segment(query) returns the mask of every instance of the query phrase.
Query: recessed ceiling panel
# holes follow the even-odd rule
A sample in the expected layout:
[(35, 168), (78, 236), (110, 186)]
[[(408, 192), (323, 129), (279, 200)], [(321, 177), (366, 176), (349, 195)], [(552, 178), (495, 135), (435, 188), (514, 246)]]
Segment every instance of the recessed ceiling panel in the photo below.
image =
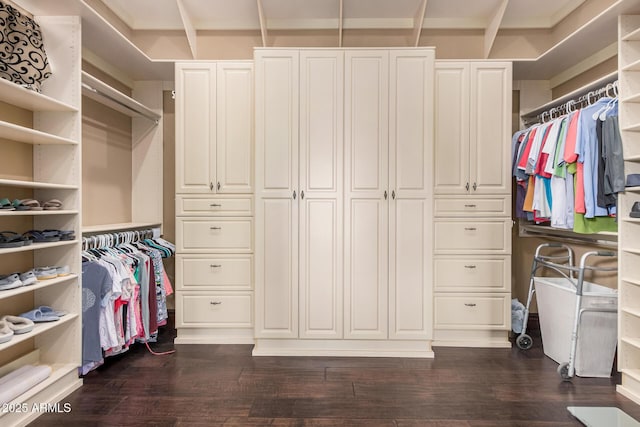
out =
[(469, 29), (485, 28), (493, 15), (500, 5), (502, 0), (476, 0), (472, 1), (464, 0), (428, 0), (427, 5), (424, 24), (424, 28), (436, 28)]
[(175, 0), (110, 0), (104, 2), (112, 11), (130, 27), (135, 30), (158, 29), (182, 29), (183, 27), (180, 14)]
[(263, 0), (263, 9), (267, 23), (268, 29), (314, 29), (337, 28), (340, 14), (340, 4), (339, 0)]
[(257, 0), (183, 0), (186, 9), (196, 29), (201, 30), (237, 30), (256, 29), (260, 28), (257, 4)]

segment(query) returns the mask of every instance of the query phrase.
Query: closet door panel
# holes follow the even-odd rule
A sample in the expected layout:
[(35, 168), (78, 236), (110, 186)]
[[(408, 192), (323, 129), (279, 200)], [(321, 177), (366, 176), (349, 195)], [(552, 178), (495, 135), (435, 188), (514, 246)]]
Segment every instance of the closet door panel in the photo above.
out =
[(431, 337), (433, 327), (432, 322), (432, 236), (432, 227), (429, 213), (431, 209), (432, 199), (400, 199), (392, 202), (392, 208), (390, 224), (390, 254), (389, 263), (390, 267), (389, 300), (390, 313), (389, 318), (389, 338), (394, 339), (427, 339)]
[(433, 129), (433, 77), (434, 51), (392, 51), (390, 59), (390, 101), (389, 123), (390, 189), (395, 190), (397, 197), (423, 197), (432, 194)]
[(460, 63), (436, 62), (435, 67), (435, 98), (434, 112), (435, 122), (434, 126), (435, 134), (434, 165), (434, 190), (436, 194), (467, 194), (468, 175), (469, 163), (469, 63)]
[(216, 155), (215, 149), (216, 139), (216, 64), (198, 63), (200, 64), (176, 64), (176, 193), (214, 193)]
[(510, 136), (511, 100), (512, 93), (511, 88), (511, 63), (491, 63), (487, 64), (473, 63), (471, 67), (471, 95), (470, 102), (472, 110), (470, 126), (471, 153), (470, 170), (472, 193), (483, 194), (509, 194), (511, 190), (510, 171), (510, 149), (505, 149), (505, 145), (510, 146), (511, 140)]
[(344, 303), (345, 338), (356, 339), (387, 339), (388, 296), (388, 106), (388, 52), (371, 50), (367, 51), (349, 51), (345, 53), (345, 240), (345, 280)]
[(256, 92), (256, 237), (255, 246), (256, 338), (298, 338), (298, 204), (300, 199), (298, 184), (299, 163), (298, 158), (299, 64), (297, 51), (283, 50), (271, 50), (255, 52)]
[(257, 206), (256, 219), (258, 223), (257, 227), (261, 230), (256, 239), (256, 336), (264, 338), (298, 338), (298, 231), (297, 202), (292, 199), (269, 198), (262, 198)]
[(217, 69), (217, 174), (218, 193), (251, 193), (253, 185), (253, 159), (252, 155), (253, 139), (253, 63), (237, 63), (219, 62)]
[(342, 196), (343, 144), (343, 74), (344, 64), (342, 51), (301, 51), (300, 56), (300, 243), (300, 338), (341, 338), (343, 333), (342, 312), (342, 288), (343, 260), (342, 244), (343, 204)]

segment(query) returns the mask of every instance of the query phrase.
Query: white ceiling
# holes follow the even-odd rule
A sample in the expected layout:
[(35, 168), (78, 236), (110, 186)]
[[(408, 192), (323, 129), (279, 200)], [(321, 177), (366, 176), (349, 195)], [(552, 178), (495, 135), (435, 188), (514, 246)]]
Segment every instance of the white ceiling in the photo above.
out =
[[(342, 2), (343, 28), (413, 28), (414, 20), (423, 0), (262, 0), (267, 29), (301, 29), (338, 28), (340, 16), (340, 5)], [(180, 30), (184, 28), (177, 2), (182, 3), (196, 30), (260, 29), (258, 0), (104, 0), (102, 1), (133, 30)], [(427, 0), (423, 28), (480, 29), (486, 28), (501, 4), (503, 0)], [(500, 28), (551, 28), (586, 0), (509, 0)]]

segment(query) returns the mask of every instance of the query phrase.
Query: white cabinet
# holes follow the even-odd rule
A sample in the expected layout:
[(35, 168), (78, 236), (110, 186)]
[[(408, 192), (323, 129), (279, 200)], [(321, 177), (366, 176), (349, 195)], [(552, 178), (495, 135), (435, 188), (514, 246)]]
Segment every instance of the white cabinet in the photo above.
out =
[(437, 61), (435, 72), (435, 133), (434, 190), (436, 194), (510, 194), (511, 185), (509, 169), (510, 165), (510, 150), (505, 150), (505, 146), (510, 141), (511, 97), (511, 63), (486, 61), (481, 62)]
[[(82, 363), (82, 299), (80, 246), (82, 165), (81, 160), (81, 24), (79, 16), (35, 16), (46, 42), (46, 53), (54, 73), (42, 83), (42, 93), (31, 91), (5, 79), (0, 79), (0, 101), (4, 102), (0, 134), (3, 141), (0, 148), (0, 157), (7, 159), (33, 158), (33, 163), (24, 164), (18, 179), (10, 167), (0, 172), (0, 185), (3, 189), (3, 198), (31, 198), (43, 201), (59, 199), (64, 207), (60, 210), (30, 211), (0, 211), (0, 229), (21, 233), (31, 229), (49, 229), (72, 230), (75, 237), (71, 240), (0, 249), (0, 276), (44, 266), (68, 266), (71, 274), (0, 292), (0, 315), (17, 315), (41, 306), (50, 306), (69, 313), (55, 322), (37, 323), (31, 332), (12, 336), (10, 340), (0, 344), (0, 377), (27, 365), (50, 366), (51, 372), (49, 376), (7, 403), (7, 407), (14, 407), (53, 404), (61, 400), (82, 385), (77, 370)], [(30, 411), (0, 411), (0, 425), (26, 425), (40, 414)]]
[(435, 220), (433, 225), (434, 237), (434, 345), (509, 347), (511, 272), (511, 184), (510, 177), (511, 63), (490, 61), (435, 61), (435, 159), (434, 164)]
[(253, 64), (249, 62), (188, 62), (176, 64), (176, 311), (177, 343), (251, 343), (253, 339), (253, 263), (254, 233), (252, 186), (253, 176)]
[(255, 354), (362, 354), (432, 355), (428, 341), (432, 330), (431, 255), (431, 188), (433, 81), (433, 50), (356, 50), (320, 49), (280, 50), (256, 50), (256, 338)]
[(176, 146), (176, 189), (177, 193), (251, 193), (253, 178), (252, 146), (253, 136), (253, 65), (248, 62), (191, 62), (176, 64)]

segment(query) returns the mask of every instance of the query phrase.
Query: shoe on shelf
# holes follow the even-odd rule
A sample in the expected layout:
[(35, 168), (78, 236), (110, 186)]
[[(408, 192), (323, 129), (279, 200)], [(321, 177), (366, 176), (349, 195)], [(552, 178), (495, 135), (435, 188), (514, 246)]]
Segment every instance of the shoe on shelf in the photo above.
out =
[(634, 202), (630, 213), (630, 217), (635, 218), (640, 218), (640, 202)]
[(23, 313), (18, 316), (31, 320), (36, 323), (48, 322), (57, 321), (61, 318), (52, 312), (48, 313), (42, 312), (38, 307), (28, 312)]
[(8, 322), (4, 321), (5, 320), (0, 320), (0, 343), (4, 343), (10, 341), (12, 338), (14, 334), (13, 330), (9, 327)]
[(0, 320), (6, 322), (8, 326), (13, 332), (15, 335), (20, 334), (27, 333), (33, 330), (34, 326), (34, 322), (29, 319), (21, 317), (9, 315), (4, 315)]
[(21, 272), (19, 276), (24, 286), (27, 286), (33, 284), (37, 282), (37, 278), (35, 274), (34, 270), (30, 270), (22, 273)]
[(56, 266), (56, 272), (58, 277), (66, 276), (70, 274), (70, 269), (68, 265), (63, 265), (65, 266)]
[(20, 279), (19, 275), (16, 273), (5, 276), (0, 276), (0, 290), (8, 290), (17, 288), (23, 286), (23, 282)]
[(56, 267), (39, 267), (34, 269), (34, 273), (38, 281), (39, 280), (45, 280), (52, 279), (58, 277), (58, 275)]

